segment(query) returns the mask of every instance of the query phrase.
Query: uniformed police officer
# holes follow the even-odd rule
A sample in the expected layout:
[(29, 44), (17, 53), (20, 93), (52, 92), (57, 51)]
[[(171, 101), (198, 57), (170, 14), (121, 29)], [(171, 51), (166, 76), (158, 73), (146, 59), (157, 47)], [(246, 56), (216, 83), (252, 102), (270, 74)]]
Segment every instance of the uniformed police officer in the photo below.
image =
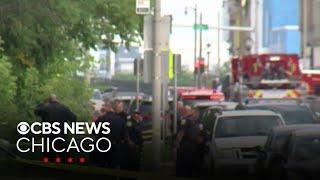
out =
[[(98, 138), (106, 136), (110, 140), (112, 145), (110, 150), (106, 153), (96, 152), (95, 151), (96, 155), (94, 155), (94, 163), (99, 166), (101, 167), (105, 167), (106, 166), (111, 168), (115, 168), (120, 166), (121, 154), (121, 146), (122, 142), (125, 140), (126, 133), (125, 128), (125, 124), (126, 122), (115, 113), (112, 105), (111, 102), (107, 101), (103, 106), (105, 112), (102, 116), (98, 117), (97, 121), (95, 122), (109, 122), (110, 124), (110, 130), (111, 128), (110, 134), (106, 135), (102, 134), (98, 134), (97, 137)], [(100, 149), (105, 149), (108, 147), (104, 147)]]
[(127, 121), (128, 115), (125, 111), (124, 106), (124, 102), (120, 100), (115, 100), (113, 104), (114, 104), (114, 109), (116, 114), (125, 121)]
[(126, 125), (127, 137), (126, 135), (124, 154), (125, 159), (124, 166), (123, 164), (124, 169), (129, 170), (138, 171), (140, 168), (141, 155), (143, 143), (142, 130), (142, 119), (143, 121), (141, 114), (136, 111), (132, 113), (131, 118), (127, 121)]
[(187, 109), (187, 117), (183, 120), (183, 124), (177, 135), (175, 144), (174, 151), (176, 151), (176, 175), (183, 177), (191, 177), (197, 175), (199, 170), (197, 166), (201, 163), (199, 159), (201, 155), (197, 154), (201, 149), (199, 145), (204, 142), (202, 131), (203, 127), (201, 123), (199, 123), (199, 113), (197, 109), (193, 108)]
[[(58, 122), (60, 123), (60, 129), (63, 129), (63, 124), (66, 122), (75, 122), (77, 119), (76, 115), (66, 106), (61, 103), (60, 103), (59, 99), (55, 94), (51, 94), (44, 102), (36, 107), (34, 111), (35, 115), (39, 116), (41, 118), (42, 122), (47, 122), (51, 123)], [(66, 153), (58, 153), (53, 150), (52, 147), (49, 147), (49, 152), (44, 154), (47, 156), (51, 162), (57, 157), (59, 157), (65, 162), (67, 155)], [(62, 133), (56, 134), (52, 134), (45, 136), (51, 140), (58, 137), (65, 139), (66, 139), (66, 135), (61, 132)], [(59, 141), (55, 144), (57, 149), (61, 149), (65, 148), (66, 144), (67, 143), (63, 141)]]

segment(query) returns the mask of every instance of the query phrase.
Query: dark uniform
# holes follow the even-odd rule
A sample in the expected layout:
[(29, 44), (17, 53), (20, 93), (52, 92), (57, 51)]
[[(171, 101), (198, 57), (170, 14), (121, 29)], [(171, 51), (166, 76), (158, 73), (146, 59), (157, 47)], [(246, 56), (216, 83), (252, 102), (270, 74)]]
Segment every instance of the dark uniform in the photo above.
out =
[(127, 170), (131, 170), (136, 171), (140, 170), (140, 166), (141, 156), (143, 144), (142, 130), (143, 126), (141, 122), (138, 122), (132, 118), (127, 121), (126, 125), (127, 133), (127, 139), (125, 144), (124, 153), (124, 161), (123, 168)]
[[(38, 105), (34, 111), (35, 114), (41, 118), (42, 122), (47, 122), (51, 123), (58, 122), (60, 123), (61, 134), (51, 134), (46, 136), (51, 140), (58, 137), (62, 137), (62, 138), (66, 139), (66, 135), (64, 134), (63, 133), (63, 124), (66, 122), (75, 122), (77, 119), (75, 114), (71, 112), (69, 108), (60, 103), (55, 101), (50, 101), (52, 102), (49, 102)], [(49, 153), (45, 153), (45, 156), (49, 156), (48, 157), (51, 162), (59, 155), (64, 162), (66, 159), (66, 154), (64, 153), (57, 153), (51, 148), (53, 147), (49, 147)], [(66, 142), (61, 141), (57, 141), (55, 144), (56, 149), (61, 149), (65, 148), (66, 144)]]
[(125, 121), (127, 121), (128, 117), (128, 114), (126, 112), (122, 111), (123, 112), (117, 113), (116, 114)]
[(177, 153), (176, 166), (176, 175), (182, 177), (191, 177), (196, 175), (199, 173), (202, 162), (202, 158), (203, 152), (202, 154), (204, 143), (204, 137), (205, 135), (202, 130), (202, 124), (197, 121), (190, 118), (187, 118), (181, 122), (185, 122), (182, 127), (178, 134), (178, 136), (182, 135), (182, 139), (180, 141), (178, 145)]
[[(95, 164), (101, 167), (105, 167), (106, 166), (111, 168), (115, 168), (120, 165), (120, 161), (121, 153), (120, 154), (121, 146), (121, 142), (122, 144), (125, 138), (125, 123), (124, 119), (120, 118), (116, 113), (112, 112), (108, 112), (102, 116), (99, 117), (96, 122), (109, 122), (110, 124), (109, 128), (111, 129), (110, 134), (106, 135), (101, 133), (101, 134), (96, 135), (98, 139), (102, 137), (110, 138), (109, 139), (112, 144), (111, 149), (107, 152), (104, 153), (100, 152), (95, 152), (95, 155), (93, 156), (93, 160)], [(101, 147), (101, 149), (107, 149), (107, 147)]]

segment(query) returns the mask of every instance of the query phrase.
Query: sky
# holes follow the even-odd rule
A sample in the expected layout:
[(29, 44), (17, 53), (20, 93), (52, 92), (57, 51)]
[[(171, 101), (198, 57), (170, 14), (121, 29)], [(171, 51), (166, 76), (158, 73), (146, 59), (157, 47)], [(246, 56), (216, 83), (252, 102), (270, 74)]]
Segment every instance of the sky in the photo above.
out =
[[(208, 24), (209, 26), (209, 30), (203, 31), (203, 45), (202, 56), (207, 60), (207, 52), (210, 51), (210, 56), (209, 60), (211, 65), (217, 63), (217, 51), (218, 47), (217, 44), (218, 30), (210, 28), (211, 27), (218, 27), (218, 11), (220, 11), (221, 15), (220, 21), (222, 26), (224, 23), (225, 15), (222, 10), (222, 0), (162, 0), (162, 4), (161, 9), (162, 15), (172, 15), (173, 21), (172, 33), (170, 36), (170, 47), (174, 53), (180, 53), (182, 58), (182, 64), (186, 66), (191, 70), (193, 69), (194, 59), (194, 31), (192, 27), (194, 20), (194, 12), (192, 8), (197, 4), (198, 10), (198, 16), (202, 11), (203, 20), (203, 24)], [(220, 46), (220, 50), (221, 64), (229, 59), (228, 52), (228, 44), (224, 41), (222, 37), (223, 33), (219, 33), (222, 35), (220, 37), (221, 41)], [(197, 43), (198, 51), (199, 56), (199, 42)], [(207, 47), (208, 42), (211, 45), (209, 49)], [(185, 14), (186, 6), (188, 12)], [(198, 35), (198, 41), (199, 39), (199, 33)]]

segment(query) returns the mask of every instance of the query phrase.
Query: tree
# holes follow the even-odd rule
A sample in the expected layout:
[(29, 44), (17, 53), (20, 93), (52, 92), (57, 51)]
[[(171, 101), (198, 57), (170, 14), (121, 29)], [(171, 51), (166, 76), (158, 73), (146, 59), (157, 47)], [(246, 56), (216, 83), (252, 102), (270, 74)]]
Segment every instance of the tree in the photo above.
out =
[[(6, 58), (5, 63), (3, 59), (0, 65), (0, 69), (8, 69), (8, 72), (0, 72), (0, 78), (2, 83), (5, 77), (7, 82), (15, 86), (7, 87), (15, 93), (6, 96), (18, 106), (19, 113), (28, 118), (32, 118), (32, 108), (39, 100), (49, 93), (60, 93), (63, 100), (75, 110), (81, 113), (82, 105), (86, 103), (89, 98), (87, 85), (83, 81), (76, 78), (76, 71), (84, 71), (89, 66), (87, 52), (91, 48), (96, 48), (98, 44), (116, 51), (117, 43), (113, 42), (115, 37), (120, 37), (123, 43), (129, 46), (131, 42), (137, 41), (142, 29), (142, 17), (135, 14), (135, 1), (129, 0), (0, 0), (0, 31), (2, 55)], [(14, 100), (10, 99), (13, 95)]]
[(0, 0), (1, 12), (6, 15), (1, 17), (0, 32), (4, 42), (4, 54), (8, 56), (13, 62), (15, 67), (22, 68), (34, 67), (43, 72), (47, 66), (58, 61), (73, 60), (84, 55), (89, 48), (95, 48), (97, 44), (103, 43), (105, 47), (109, 48), (116, 49), (116, 45), (112, 40), (118, 35), (127, 45), (136, 40), (142, 21), (141, 17), (135, 15), (134, 1), (130, 0), (55, 0)]

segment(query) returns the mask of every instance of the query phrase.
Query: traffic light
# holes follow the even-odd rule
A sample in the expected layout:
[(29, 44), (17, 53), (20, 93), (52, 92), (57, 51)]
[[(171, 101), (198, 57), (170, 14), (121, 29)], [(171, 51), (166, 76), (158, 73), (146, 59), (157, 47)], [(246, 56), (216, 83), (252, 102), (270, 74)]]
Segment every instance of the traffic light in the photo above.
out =
[(177, 67), (172, 68), (174, 69), (178, 72), (175, 73), (180, 73), (181, 71), (181, 54), (174, 54), (174, 61), (175, 61), (177, 62), (173, 64), (175, 65), (176, 63)]
[(204, 73), (205, 71), (205, 62), (204, 58), (199, 58), (199, 59), (200, 73)]
[(198, 58), (195, 65), (195, 73), (197, 74), (199, 70), (201, 72), (199, 73), (204, 73), (205, 71), (205, 62), (204, 58)]

